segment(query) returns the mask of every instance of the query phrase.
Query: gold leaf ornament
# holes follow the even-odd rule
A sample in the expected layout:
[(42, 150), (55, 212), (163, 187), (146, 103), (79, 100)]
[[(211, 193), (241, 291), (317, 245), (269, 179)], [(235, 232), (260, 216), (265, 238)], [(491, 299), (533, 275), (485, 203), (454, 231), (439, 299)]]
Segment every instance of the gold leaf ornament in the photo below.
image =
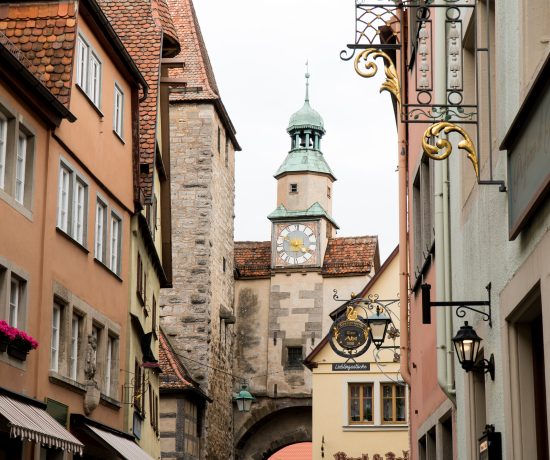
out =
[[(450, 122), (438, 122), (427, 128), (422, 139), (422, 145), (424, 153), (429, 157), (435, 160), (442, 160), (447, 158), (452, 152), (452, 143), (446, 138), (438, 138), (439, 134), (442, 132), (447, 135), (453, 132), (460, 134), (463, 138), (458, 144), (458, 148), (467, 151), (466, 156), (472, 163), (477, 178), (479, 178), (479, 170), (476, 150), (472, 140), (466, 131), (462, 128)], [(437, 138), (435, 145), (430, 144), (429, 140), (433, 137)]]
[[(361, 76), (365, 78), (370, 78), (377, 74), (378, 67), (374, 60), (379, 57), (383, 58), (386, 80), (381, 84), (380, 91), (381, 92), (385, 90), (393, 94), (400, 106), (401, 103), (400, 86), (398, 76), (394, 65), (390, 57), (384, 52), (380, 50), (372, 48), (369, 48), (360, 53), (355, 60), (355, 71)], [(372, 57), (372, 61), (368, 60)]]

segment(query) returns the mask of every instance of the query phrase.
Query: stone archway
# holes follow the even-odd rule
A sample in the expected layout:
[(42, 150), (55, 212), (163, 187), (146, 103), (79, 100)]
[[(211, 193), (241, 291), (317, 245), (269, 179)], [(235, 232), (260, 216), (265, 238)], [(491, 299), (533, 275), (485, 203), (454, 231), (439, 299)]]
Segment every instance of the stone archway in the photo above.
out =
[(257, 414), (251, 413), (249, 419), (242, 425), (235, 438), (236, 460), (266, 460), (274, 453), (288, 445), (303, 442), (312, 442), (312, 418), (311, 405), (304, 405), (297, 401), (297, 405), (288, 405), (270, 410), (266, 407), (258, 409)]

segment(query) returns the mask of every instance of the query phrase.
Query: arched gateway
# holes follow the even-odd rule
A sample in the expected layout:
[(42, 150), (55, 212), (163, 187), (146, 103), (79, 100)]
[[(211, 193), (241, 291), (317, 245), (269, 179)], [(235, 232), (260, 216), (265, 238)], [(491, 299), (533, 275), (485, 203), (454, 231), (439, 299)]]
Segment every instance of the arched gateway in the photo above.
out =
[(310, 442), (312, 438), (311, 425), (312, 420), (311, 405), (311, 398), (280, 398), (276, 400), (269, 398), (259, 398), (249, 413), (236, 415), (235, 424), (235, 444), (236, 448), (235, 455), (236, 460), (261, 460), (268, 459), (272, 454), (289, 445), (301, 442)]
[[(238, 413), (235, 408), (234, 438), (237, 458), (249, 460), (263, 459), (289, 444), (312, 440), (311, 384), (312, 374), (301, 362), (320, 343), (332, 323), (328, 314), (341, 305), (332, 298), (334, 288), (347, 296), (362, 289), (379, 266), (378, 239), (372, 236), (336, 238), (337, 225), (332, 215), (333, 186), (336, 179), (321, 149), (325, 129), (322, 117), (310, 105), (307, 79), (304, 105), (291, 116), (287, 130), (290, 140), (290, 150), (275, 175), (277, 182), (277, 201), (275, 210), (267, 216), (271, 223), (271, 241), (235, 242), (235, 340), (233, 374), (239, 380), (245, 380), (256, 400), (250, 413)], [(238, 380), (233, 391), (238, 391)]]

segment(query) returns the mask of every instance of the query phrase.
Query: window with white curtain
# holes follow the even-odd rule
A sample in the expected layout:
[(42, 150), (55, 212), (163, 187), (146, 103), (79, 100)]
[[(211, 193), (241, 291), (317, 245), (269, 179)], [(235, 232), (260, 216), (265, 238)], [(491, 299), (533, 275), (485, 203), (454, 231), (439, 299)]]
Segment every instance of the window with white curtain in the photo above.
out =
[(57, 372), (59, 369), (59, 353), (60, 337), (61, 317), (61, 313), (62, 307), (56, 303), (54, 303), (52, 315), (51, 342), (51, 347), (50, 370)]
[(73, 228), (73, 233), (75, 240), (84, 245), (86, 214), (86, 185), (82, 181), (77, 179), (74, 184), (76, 184), (74, 198)]
[(62, 165), (60, 168), (59, 178), (58, 195), (58, 221), (57, 225), (62, 231), (68, 232), (69, 212), (70, 179), (71, 173), (67, 168)]

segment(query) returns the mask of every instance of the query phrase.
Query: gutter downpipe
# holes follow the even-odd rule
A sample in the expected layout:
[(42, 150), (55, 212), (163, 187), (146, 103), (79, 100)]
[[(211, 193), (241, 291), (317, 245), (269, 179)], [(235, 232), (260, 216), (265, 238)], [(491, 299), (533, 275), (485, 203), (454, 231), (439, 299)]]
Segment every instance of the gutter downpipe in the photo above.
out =
[[(401, 122), (401, 108), (399, 102), (396, 105), (396, 116), (398, 136), (398, 189), (399, 211), (399, 271), (400, 339), (400, 374), (406, 384), (410, 386), (411, 382), (411, 376), (409, 364), (409, 353), (410, 349), (409, 334), (409, 288), (408, 255), (409, 248), (408, 241), (407, 193), (408, 171), (407, 167), (408, 159), (408, 128), (406, 124)], [(397, 63), (402, 71), (402, 97), (408, 98), (408, 74), (405, 68), (404, 62)], [(404, 50), (400, 55), (400, 60), (404, 60)]]
[[(436, 278), (436, 295), (446, 301), (451, 299), (450, 282), (450, 252), (449, 229), (449, 210), (448, 165), (448, 161), (434, 161), (434, 206), (435, 228), (435, 246), (436, 262), (435, 266)], [(453, 372), (453, 361), (448, 355), (454, 351), (449, 346), (452, 334), (451, 311), (447, 308), (438, 308), (436, 312), (436, 342), (437, 376), (439, 386), (450, 399), (454, 401), (455, 395)], [(445, 8), (436, 8), (435, 15), (434, 39), (435, 70), (435, 97), (436, 103), (445, 104), (446, 100), (446, 54), (445, 31)]]

